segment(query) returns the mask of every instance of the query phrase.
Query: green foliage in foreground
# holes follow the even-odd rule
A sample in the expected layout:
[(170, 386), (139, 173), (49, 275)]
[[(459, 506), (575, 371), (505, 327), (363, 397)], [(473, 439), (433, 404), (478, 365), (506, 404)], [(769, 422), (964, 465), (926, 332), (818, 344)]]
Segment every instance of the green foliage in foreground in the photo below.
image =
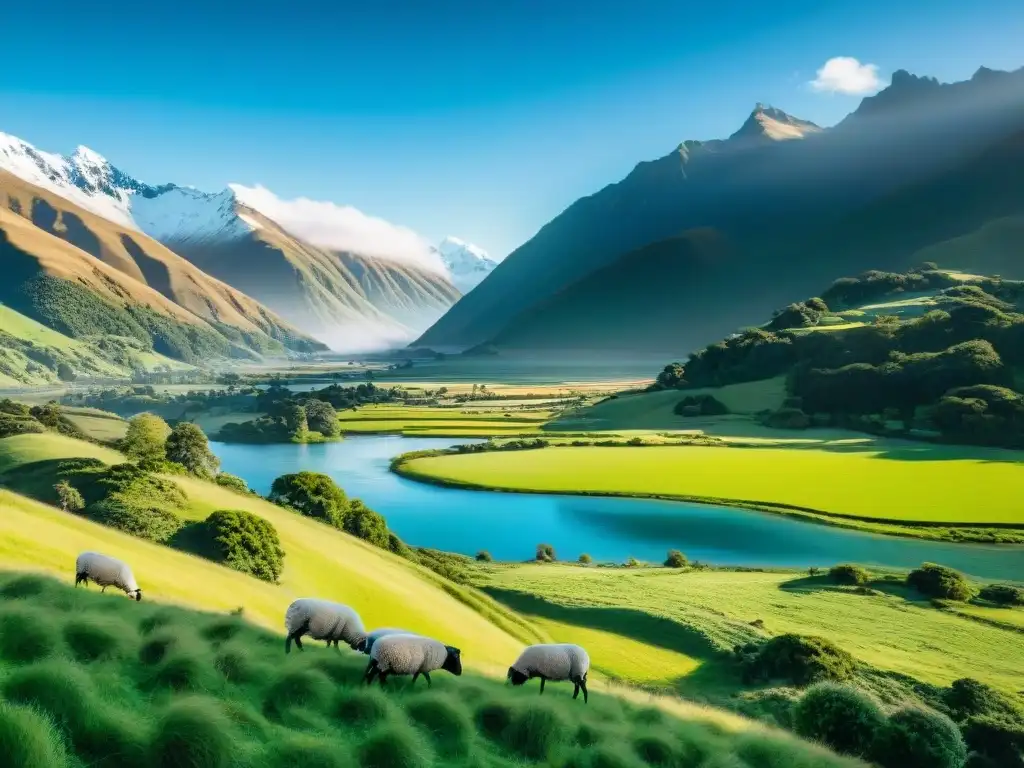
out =
[(961, 601), (969, 600), (974, 593), (973, 587), (961, 573), (950, 568), (932, 563), (924, 563), (921, 567), (910, 572), (907, 577), (907, 584), (923, 594), (931, 597)]
[(663, 766), (668, 765), (815, 768), (853, 768), (859, 764), (772, 730), (724, 728), (712, 719), (682, 720), (655, 709), (636, 707), (612, 695), (593, 694), (588, 705), (572, 700), (567, 691), (552, 687), (540, 701), (533, 690), (513, 689), (483, 677), (436, 675), (432, 689), (396, 678), (384, 689), (359, 686), (366, 656), (317, 646), (285, 658), (280, 638), (252, 626), (235, 616), (205, 614), (76, 589), (39, 576), (17, 575), (0, 578), (0, 749), (9, 768), (110, 768), (140, 764), (157, 768), (286, 768), (478, 766)]
[(735, 652), (742, 664), (744, 681), (751, 683), (761, 681), (783, 681), (796, 685), (805, 685), (822, 681), (843, 681), (852, 677), (856, 663), (851, 655), (828, 640), (820, 637), (785, 634), (770, 639), (762, 644), (747, 644), (736, 648)]

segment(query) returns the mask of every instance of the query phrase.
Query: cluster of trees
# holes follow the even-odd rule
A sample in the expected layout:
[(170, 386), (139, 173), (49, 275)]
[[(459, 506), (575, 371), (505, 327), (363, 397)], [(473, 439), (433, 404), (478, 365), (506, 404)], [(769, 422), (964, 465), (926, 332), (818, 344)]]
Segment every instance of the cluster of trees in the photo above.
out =
[[(957, 284), (943, 272), (924, 271), (903, 274), (872, 272), (838, 281), (823, 297), (786, 308), (765, 328), (749, 329), (691, 354), (685, 363), (671, 363), (659, 373), (653, 389), (713, 387), (786, 375), (789, 395), (800, 398), (801, 406), (774, 419), (782, 425), (803, 428), (823, 417), (825, 422), (858, 427), (859, 420), (845, 417), (879, 415), (878, 421), (900, 420), (909, 428), (938, 430), (950, 440), (1015, 447), (1024, 444), (1024, 429), (1021, 425), (1021, 395), (1015, 389), (1014, 369), (1024, 366), (1024, 312), (1017, 310), (1024, 299), (1024, 282), (987, 279), (975, 284)], [(815, 324), (833, 303), (846, 304), (881, 298), (906, 290), (928, 290), (944, 286), (935, 309), (911, 320), (879, 315), (870, 325), (831, 333), (803, 333), (779, 330)]]
[(400, 554), (406, 549), (396, 535), (389, 530), (383, 516), (368, 507), (359, 499), (349, 499), (343, 490), (327, 475), (308, 471), (279, 476), (273, 483), (268, 500), (363, 539), (376, 546)]
[(65, 415), (60, 406), (55, 401), (43, 405), (29, 406), (6, 398), (0, 402), (0, 438), (21, 434), (43, 433), (49, 431), (80, 439), (88, 439)]
[(251, 443), (290, 442), (308, 442), (337, 437), (340, 433), (337, 412), (330, 403), (317, 399), (308, 399), (303, 406), (291, 399), (274, 402), (271, 406), (272, 413), (243, 423), (230, 422), (222, 426), (219, 437), (225, 441)]

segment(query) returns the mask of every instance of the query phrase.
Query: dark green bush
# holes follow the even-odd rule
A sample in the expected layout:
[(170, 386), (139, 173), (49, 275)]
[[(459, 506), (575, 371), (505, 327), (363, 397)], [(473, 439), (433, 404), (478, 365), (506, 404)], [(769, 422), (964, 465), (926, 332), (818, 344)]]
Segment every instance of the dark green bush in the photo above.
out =
[(950, 689), (944, 693), (944, 701), (954, 719), (960, 721), (972, 716), (981, 715), (1024, 719), (1020, 706), (1008, 696), (986, 684), (971, 678), (962, 678), (952, 682)]
[(283, 672), (272, 684), (267, 691), (264, 702), (264, 710), (268, 715), (278, 717), (290, 707), (303, 707), (323, 712), (334, 695), (335, 687), (331, 680), (321, 672), (309, 669), (290, 669)]
[(119, 493), (113, 493), (102, 501), (89, 507), (88, 512), (89, 517), (103, 524), (140, 538), (157, 542), (165, 542), (181, 529), (184, 524), (181, 518), (171, 510), (154, 503), (148, 503), (143, 499), (136, 496)]
[(785, 680), (797, 685), (806, 685), (822, 681), (843, 681), (852, 676), (855, 666), (854, 657), (824, 638), (787, 634), (772, 638), (764, 643), (749, 650), (745, 648), (741, 650), (744, 678), (749, 681)]
[(967, 757), (966, 746), (958, 728), (948, 717), (932, 710), (914, 707), (906, 707), (892, 713), (880, 730), (873, 750), (875, 760), (885, 768), (961, 768)]
[(682, 568), (688, 566), (688, 561), (685, 555), (679, 550), (672, 549), (668, 551), (666, 560), (664, 562), (664, 567), (677, 568)]
[(262, 756), (260, 765), (269, 768), (350, 768), (355, 765), (353, 756), (349, 752), (346, 745), (335, 740), (300, 734), (294, 735), (289, 734), (270, 744)]
[(493, 559), (490, 553), (486, 550), (481, 550), (476, 553), (475, 559), (480, 562), (492, 562)]
[(129, 639), (134, 632), (127, 623), (113, 619), (88, 615), (70, 618), (64, 627), (64, 639), (72, 655), (78, 660), (84, 662), (91, 662), (103, 659), (119, 658), (125, 655), (129, 646)]
[(231, 568), (254, 576), (259, 579), (277, 584), (283, 569), (285, 554), (274, 526), (263, 518), (243, 510), (219, 510), (212, 513), (205, 521), (219, 559)]
[(476, 710), (475, 721), (478, 728), (484, 735), (493, 740), (500, 741), (512, 722), (514, 711), (505, 701), (491, 701), (484, 704)]
[(254, 493), (248, 487), (244, 479), (226, 472), (219, 472), (213, 481), (218, 485), (228, 488), (241, 494), (250, 494)]
[(0, 701), (0, 755), (6, 768), (65, 768), (67, 760), (63, 736), (48, 718), (29, 707), (17, 706)]
[(1011, 585), (993, 584), (985, 586), (981, 589), (979, 595), (982, 599), (1002, 605), (1024, 606), (1024, 588), (1016, 587)]
[(533, 760), (549, 760), (567, 742), (570, 730), (566, 717), (559, 708), (546, 704), (537, 703), (532, 705), (522, 706), (514, 710), (512, 720), (502, 736), (507, 747), (518, 755)]
[(974, 593), (972, 586), (961, 573), (947, 567), (931, 563), (924, 563), (920, 568), (912, 571), (907, 575), (907, 584), (926, 596), (961, 601), (969, 600)]
[(387, 719), (394, 715), (394, 706), (385, 694), (377, 688), (353, 688), (340, 690), (335, 707), (335, 716), (340, 723), (355, 728), (363, 729), (370, 725)]
[(811, 420), (809, 416), (801, 410), (797, 408), (782, 408), (765, 416), (763, 421), (766, 426), (779, 429), (807, 429), (811, 424)]
[(730, 410), (719, 400), (711, 395), (704, 394), (685, 397), (676, 404), (673, 409), (673, 414), (684, 416), (715, 416), (728, 414)]
[(968, 747), (974, 752), (983, 756), (1001, 768), (1024, 768), (1024, 722), (992, 716), (970, 717), (962, 727), (963, 736)]
[(876, 737), (885, 721), (885, 716), (880, 707), (869, 695), (855, 688), (828, 682), (823, 682), (810, 687), (794, 708), (793, 719), (795, 730), (802, 736), (825, 744), (838, 752), (863, 757), (868, 754)]
[(18, 668), (10, 673), (3, 681), (3, 697), (13, 703), (33, 706), (50, 717), (56, 726), (76, 744), (89, 729), (98, 704), (90, 678), (79, 667), (67, 662), (50, 660)]
[(535, 558), (537, 561), (548, 562), (552, 562), (557, 559), (555, 551), (552, 545), (548, 544), (542, 543), (537, 545)]
[(836, 583), (846, 585), (867, 585), (871, 580), (871, 574), (865, 569), (859, 566), (851, 564), (840, 564), (829, 569), (829, 577)]
[(588, 565), (592, 563), (592, 557), (587, 553), (583, 553), (578, 557), (578, 562), (583, 565)]
[(679, 744), (668, 735), (659, 730), (651, 729), (634, 734), (632, 738), (633, 751), (648, 765), (669, 768), (680, 764), (682, 756)]

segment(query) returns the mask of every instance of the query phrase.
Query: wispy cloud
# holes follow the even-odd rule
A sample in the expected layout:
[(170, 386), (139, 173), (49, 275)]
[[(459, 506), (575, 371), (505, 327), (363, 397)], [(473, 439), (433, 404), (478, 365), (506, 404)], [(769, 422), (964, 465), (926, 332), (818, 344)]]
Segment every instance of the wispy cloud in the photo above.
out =
[(857, 95), (862, 95), (877, 92), (883, 86), (878, 74), (878, 67), (873, 64), (862, 64), (857, 58), (840, 56), (829, 59), (817, 72), (817, 77), (809, 84), (816, 91)]
[(232, 183), (230, 187), (242, 204), (254, 209), (275, 222), (288, 232), (312, 245), (386, 259), (427, 269), (443, 274), (448, 273), (436, 251), (432, 250), (426, 240), (413, 230), (364, 213), (357, 208), (304, 198), (284, 200), (263, 186), (248, 187)]

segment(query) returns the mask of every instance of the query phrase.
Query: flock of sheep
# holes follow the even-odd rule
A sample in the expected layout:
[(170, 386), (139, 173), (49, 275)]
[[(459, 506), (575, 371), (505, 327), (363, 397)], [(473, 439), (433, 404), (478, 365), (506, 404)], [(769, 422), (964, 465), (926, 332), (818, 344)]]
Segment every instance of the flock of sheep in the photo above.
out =
[[(431, 686), (430, 673), (440, 669), (457, 676), (462, 674), (461, 650), (440, 641), (398, 628), (380, 628), (367, 633), (358, 612), (346, 605), (316, 598), (300, 598), (291, 603), (285, 613), (285, 651), (290, 653), (292, 642), (302, 651), (301, 637), (306, 636), (339, 647), (339, 640), (371, 658), (362, 679), (368, 685), (377, 677), (382, 687), (391, 675), (412, 675), (412, 684), (421, 674)], [(587, 683), (589, 656), (583, 648), (574, 644), (535, 644), (527, 647), (508, 669), (507, 680), (517, 687), (534, 678), (539, 678), (541, 695), (547, 681), (570, 681), (575, 685), (574, 700), (582, 690), (585, 704), (588, 699)], [(109, 586), (117, 587), (138, 601), (143, 596), (129, 566), (122, 561), (96, 552), (83, 552), (76, 560), (75, 586), (92, 581), (101, 586), (103, 591)]]

